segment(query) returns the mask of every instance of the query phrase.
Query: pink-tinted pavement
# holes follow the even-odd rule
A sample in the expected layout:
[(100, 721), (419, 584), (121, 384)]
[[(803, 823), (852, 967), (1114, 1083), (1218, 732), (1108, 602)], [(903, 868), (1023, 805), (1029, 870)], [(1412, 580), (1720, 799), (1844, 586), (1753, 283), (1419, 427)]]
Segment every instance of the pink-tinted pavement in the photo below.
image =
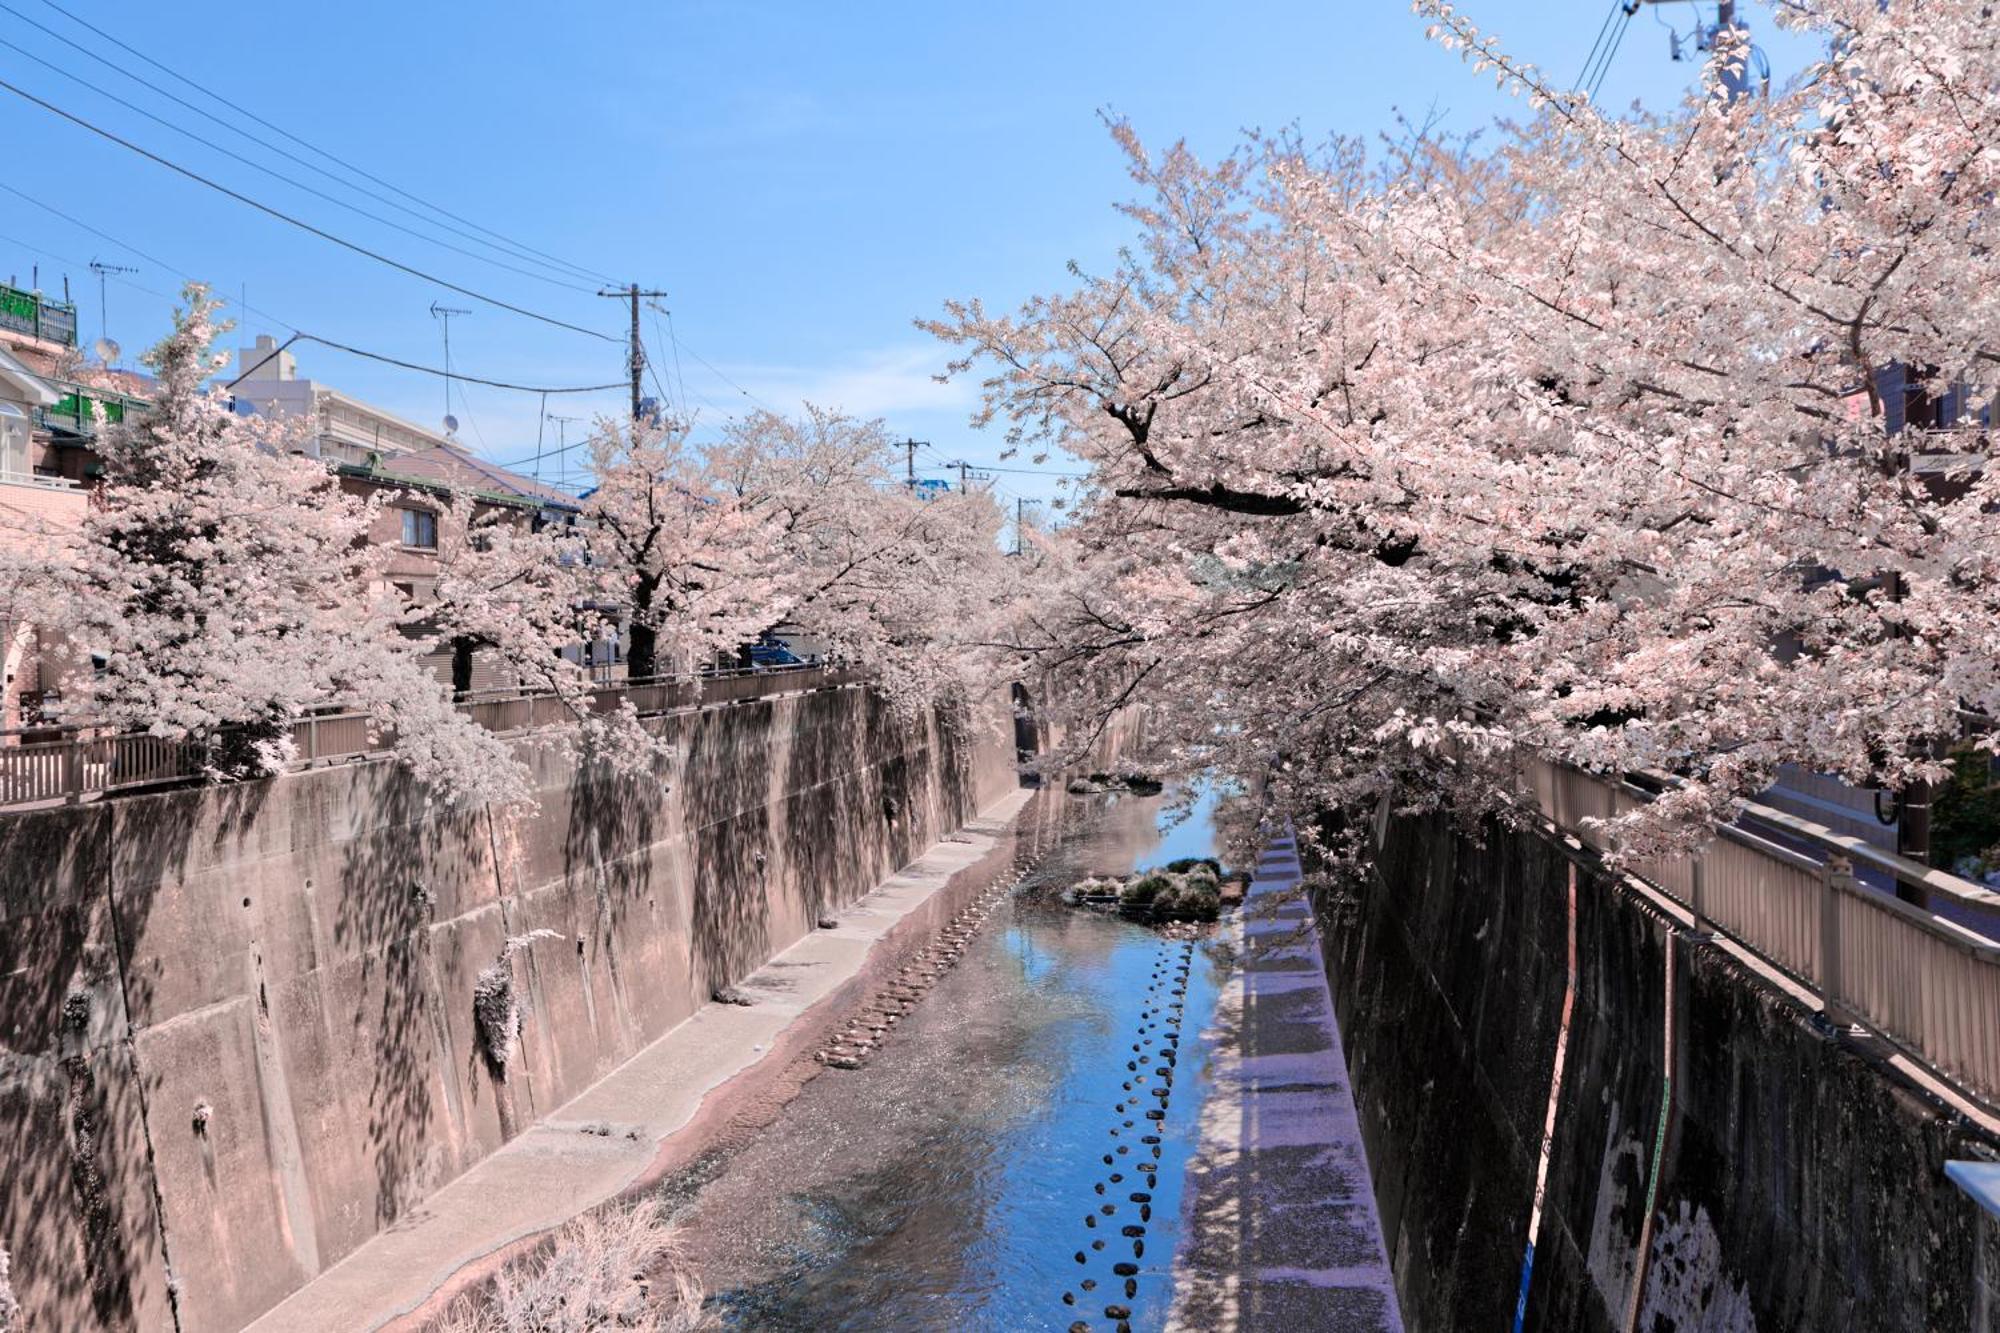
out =
[(1311, 908), (1298, 891), (1300, 868), (1295, 842), (1288, 835), (1267, 845), (1231, 935), (1240, 952), (1237, 968), (1221, 993), (1211, 1031), (1213, 1084), (1203, 1108), (1199, 1151), (1188, 1169), (1187, 1237), (1176, 1263), (1176, 1296), (1168, 1328), (1218, 1333), (1239, 1329), (1295, 1328), (1337, 1333), (1401, 1333), (1401, 1321)]

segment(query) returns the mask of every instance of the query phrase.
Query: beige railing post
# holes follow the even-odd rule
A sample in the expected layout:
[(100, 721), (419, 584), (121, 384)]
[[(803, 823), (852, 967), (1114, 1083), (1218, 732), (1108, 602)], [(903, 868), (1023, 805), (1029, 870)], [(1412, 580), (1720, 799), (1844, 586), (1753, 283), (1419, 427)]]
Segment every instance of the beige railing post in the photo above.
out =
[(84, 742), (79, 732), (66, 743), (63, 758), (63, 785), (66, 802), (71, 804), (80, 803), (82, 794), (84, 769), (82, 750)]
[(1690, 908), (1693, 920), (1691, 936), (1707, 940), (1713, 933), (1707, 916), (1706, 905), (1705, 867), (1707, 856), (1706, 848), (1692, 851), (1690, 858)]
[(308, 740), (306, 760), (309, 765), (318, 761), (320, 754), (318, 731), (318, 714), (308, 714)]
[(1821, 1021), (1836, 1029), (1853, 1026), (1853, 1018), (1841, 1002), (1842, 991), (1840, 918), (1840, 892), (1856, 887), (1850, 859), (1836, 854), (1828, 856), (1821, 866), (1820, 962), (1819, 981), (1822, 1004)]

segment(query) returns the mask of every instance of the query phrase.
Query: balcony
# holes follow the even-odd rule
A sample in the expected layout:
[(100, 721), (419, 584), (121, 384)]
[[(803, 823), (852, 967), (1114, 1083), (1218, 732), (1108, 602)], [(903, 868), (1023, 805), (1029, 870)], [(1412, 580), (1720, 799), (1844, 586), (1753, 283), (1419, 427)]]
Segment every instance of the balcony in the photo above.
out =
[(53, 406), (35, 409), (38, 424), (51, 432), (84, 439), (94, 439), (101, 427), (123, 423), (128, 413), (142, 413), (151, 405), (145, 400), (70, 381), (50, 379), (49, 383), (64, 395)]
[(51, 301), (35, 293), (0, 284), (0, 327), (74, 348), (77, 338), (77, 312), (73, 303)]

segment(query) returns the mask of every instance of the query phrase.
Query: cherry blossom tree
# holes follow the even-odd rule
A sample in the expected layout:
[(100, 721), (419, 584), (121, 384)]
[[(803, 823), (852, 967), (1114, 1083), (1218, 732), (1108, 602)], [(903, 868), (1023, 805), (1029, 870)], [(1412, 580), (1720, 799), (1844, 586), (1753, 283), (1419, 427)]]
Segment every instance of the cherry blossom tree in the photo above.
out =
[(501, 742), (457, 713), (419, 657), (422, 645), (396, 633), (398, 612), (385, 598), (376, 551), (363, 540), (373, 518), (373, 504), (342, 494), (325, 464), (295, 451), (297, 425), (235, 415), (221, 391), (204, 385), (226, 360), (212, 351), (218, 306), (197, 283), (188, 287), (172, 334), (145, 358), (158, 380), (152, 408), (99, 434), (104, 479), (73, 542), (43, 545), (33, 577), (14, 581), (34, 603), (28, 619), (63, 632), (76, 652), (99, 655), (101, 667), (70, 663), (80, 713), (123, 730), (136, 730), (191, 743), (211, 779), (237, 779), (276, 771), (292, 758), (291, 725), (314, 710), (337, 705), (369, 712), (413, 771), (444, 793), (472, 799), (510, 799), (520, 794), (518, 769)]
[(888, 465), (889, 445), (881, 424), (811, 407), (795, 420), (764, 411), (727, 424), (716, 439), (700, 443), (675, 424), (602, 422), (591, 447), (597, 485), (586, 498), (577, 534), (586, 554), (576, 564), (600, 604), (622, 608), (629, 621), (627, 663), (633, 677), (707, 664), (781, 625), (824, 644), (832, 653), (874, 667), (886, 688), (917, 701), (937, 693), (972, 646), (973, 607), (996, 588), (998, 509), (983, 495), (921, 499), (893, 478)]
[(1981, 239), (2000, 166), (2000, 41), (1978, 4), (1808, 0), (1788, 12), (1829, 39), (1829, 57), (1769, 102), (1725, 98), (1720, 70), (1675, 112), (1615, 120), (1550, 85), (1438, 0), (1419, 0), (1438, 38), (1531, 99), (1536, 114), (1489, 152), (1418, 136), (1370, 158), (1357, 143), (1260, 139), (1213, 166), (1178, 146), (1155, 156), (1117, 124), (1143, 197), (1127, 208), (1141, 241), (1112, 271), (1004, 317), (961, 302), (931, 326), (987, 371), (983, 420), (1001, 422), (1017, 448), (1066, 448), (1091, 469), (1071, 539), (1039, 556), (1044, 594), (1015, 630), (1015, 650), (1065, 676), (1084, 722), (1141, 697), (1165, 761), (1265, 776), (1271, 799), (1294, 812), (1451, 793), (1475, 806), (1512, 785), (1512, 758), (1531, 753), (1606, 771), (1669, 770), (1685, 783), (1628, 830), (1635, 848), (1698, 832), (1791, 763), (1896, 786), (1938, 774), (1927, 739), (1955, 731), (1957, 710), (2000, 705), (2000, 538), (1992, 473), (1919, 479), (1911, 456), (1955, 449), (1899, 431), (1878, 388), (1893, 365), (1941, 390), (1979, 379), (1991, 359), (1995, 257)]

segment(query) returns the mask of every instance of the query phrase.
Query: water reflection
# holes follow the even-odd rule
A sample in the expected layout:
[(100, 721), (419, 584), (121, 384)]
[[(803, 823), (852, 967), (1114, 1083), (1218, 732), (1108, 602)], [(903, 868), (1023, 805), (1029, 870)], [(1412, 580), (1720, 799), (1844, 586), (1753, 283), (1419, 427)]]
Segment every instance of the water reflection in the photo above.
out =
[[(822, 1075), (702, 1189), (680, 1220), (726, 1327), (771, 1330), (1068, 1329), (1078, 1319), (1109, 1330), (1106, 1306), (1129, 1306), (1134, 1329), (1161, 1327), (1179, 1226), (1182, 1177), (1207, 1076), (1197, 1037), (1212, 1010), (1217, 979), (1198, 950), (1188, 980), (1179, 1065), (1164, 1122), (1150, 1123), (1166, 1000), (1183, 948), (1122, 921), (1084, 914), (1024, 894), (995, 913), (964, 957), (862, 1071)], [(1212, 850), (1208, 797), (1190, 819), (1159, 836), (1160, 799), (1121, 798), (1098, 826), (1051, 861), (1048, 877), (1059, 884), (1084, 873), (1118, 872)], [(1146, 1131), (1161, 1137), (1157, 1180), (1148, 1184)], [(1114, 1263), (1136, 1265), (1130, 1299)], [(1125, 1226), (1144, 1226), (1137, 1256)], [(1143, 1222), (1133, 1192), (1150, 1195)]]

